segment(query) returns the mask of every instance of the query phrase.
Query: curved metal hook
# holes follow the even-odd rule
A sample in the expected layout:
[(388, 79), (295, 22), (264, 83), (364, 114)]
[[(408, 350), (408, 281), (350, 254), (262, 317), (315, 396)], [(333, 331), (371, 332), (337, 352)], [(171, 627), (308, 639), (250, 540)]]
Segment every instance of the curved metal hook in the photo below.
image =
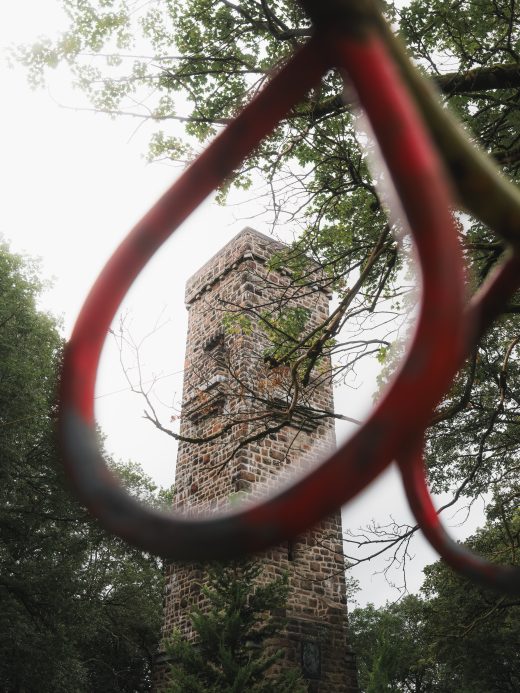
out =
[[(430, 543), (447, 563), (458, 572), (481, 585), (512, 594), (520, 594), (520, 568), (496, 564), (482, 558), (452, 539), (445, 529), (435, 508), (428, 488), (422, 452), (423, 442), (421, 437), (418, 444), (399, 456), (397, 462), (409, 504), (419, 526)], [(512, 255), (506, 259), (471, 300), (465, 315), (466, 322), (473, 327), (477, 340), (485, 332), (511, 295), (520, 285), (520, 255)], [(461, 360), (467, 355), (461, 355)]]
[(422, 445), (418, 444), (417, 448), (399, 456), (398, 463), (406, 494), (413, 513), (424, 535), (448, 565), (458, 572), (478, 584), (508, 593), (516, 595), (520, 594), (520, 568), (492, 563), (479, 556), (464, 546), (453, 540), (445, 529), (435, 508), (426, 483), (426, 471), (424, 465), (422, 453)]

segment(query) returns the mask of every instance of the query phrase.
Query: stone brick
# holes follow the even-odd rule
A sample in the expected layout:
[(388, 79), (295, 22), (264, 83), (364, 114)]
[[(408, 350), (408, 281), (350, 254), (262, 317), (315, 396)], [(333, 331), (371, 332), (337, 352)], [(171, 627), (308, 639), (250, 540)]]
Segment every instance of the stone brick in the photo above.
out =
[[(317, 289), (303, 292), (293, 287), (288, 272), (275, 272), (265, 267), (269, 258), (284, 246), (247, 227), (220, 251), (186, 283), (186, 302), (189, 313), (181, 434), (192, 437), (203, 437), (220, 430), (230, 416), (244, 410), (247, 391), (258, 393), (283, 410), (283, 403), (275, 399), (288, 369), (275, 373), (264, 361), (265, 339), (257, 321), (252, 321), (251, 330), (223, 330), (223, 318), (236, 310), (241, 316), (248, 307), (261, 307), (289, 297), (289, 305), (307, 309), (310, 314), (310, 328), (320, 323), (328, 313), (329, 294)], [(342, 538), (341, 515), (338, 511), (296, 540), (262, 553), (265, 580), (288, 573), (291, 590), (286, 610), (287, 626), (276, 645), (285, 651), (283, 660), (278, 666), (300, 667), (308, 680), (308, 690), (318, 693), (344, 693), (357, 691), (355, 658), (349, 646), (344, 572), (337, 569), (342, 562)], [(250, 444), (229, 460), (239, 437), (249, 432), (247, 423), (210, 442), (200, 444), (179, 443), (176, 473), (175, 508), (186, 512), (223, 511), (237, 492), (255, 499), (278, 488), (295, 472), (303, 471), (335, 447), (334, 419), (328, 418), (315, 425), (300, 425), (283, 429)], [(204, 605), (201, 590), (205, 571), (192, 564), (171, 564), (165, 572), (164, 636), (168, 637), (174, 629), (191, 638), (189, 614), (195, 604)], [(323, 377), (304, 393), (308, 410), (303, 412), (302, 421), (306, 423), (312, 408), (333, 410), (332, 383)], [(166, 669), (164, 655), (159, 655), (155, 672), (155, 688), (161, 691)], [(241, 395), (230, 376), (230, 365), (245, 387)], [(220, 474), (213, 473), (221, 465)]]

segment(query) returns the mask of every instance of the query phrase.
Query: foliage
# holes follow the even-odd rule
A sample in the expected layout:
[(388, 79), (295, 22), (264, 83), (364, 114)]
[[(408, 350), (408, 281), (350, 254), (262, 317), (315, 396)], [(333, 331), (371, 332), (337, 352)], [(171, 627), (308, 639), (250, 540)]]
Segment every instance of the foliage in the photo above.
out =
[[(41, 287), (35, 265), (11, 253), (4, 243), (0, 248), (0, 478), (0, 688), (7, 693), (20, 690), (49, 692), (136, 691), (149, 690), (151, 661), (160, 634), (162, 575), (160, 562), (107, 535), (71, 497), (60, 464), (54, 438), (54, 390), (62, 343), (54, 320), (36, 307)], [(137, 465), (113, 464), (130, 491), (152, 502), (157, 502), (156, 490)]]
[[(425, 569), (426, 578), (422, 597), (411, 596), (376, 610), (372, 605), (353, 611), (350, 618), (353, 646), (358, 655), (361, 690), (370, 693), (404, 690), (420, 693), (448, 693), (452, 691), (466, 693), (515, 692), (520, 687), (520, 657), (518, 647), (520, 636), (520, 606), (516, 600), (480, 587), (458, 576), (440, 560)], [(496, 508), (498, 516), (491, 512), (487, 524), (465, 543), (491, 560), (519, 565), (520, 531), (520, 515), (517, 508), (506, 511)]]
[(265, 356), (279, 363), (284, 360), (285, 354), (293, 348), (299, 337), (302, 333), (309, 319), (311, 311), (308, 309), (300, 307), (287, 307), (282, 314), (273, 316), (271, 311), (265, 311), (262, 315), (262, 324), (270, 346), (266, 349)]
[(429, 655), (429, 644), (425, 630), (425, 609), (423, 601), (414, 595), (409, 595), (399, 602), (377, 609), (371, 603), (363, 608), (353, 609), (349, 618), (352, 646), (357, 655), (359, 683), (361, 690), (366, 693), (380, 693), (387, 691), (407, 690), (416, 693), (432, 690), (436, 667), (434, 660)]
[[(425, 569), (426, 578), (423, 590), (426, 596), (428, 627), (434, 655), (440, 665), (440, 690), (456, 690), (462, 693), (486, 693), (490, 691), (513, 692), (518, 690), (520, 683), (520, 656), (518, 645), (520, 638), (520, 606), (515, 599), (480, 587), (461, 578), (439, 561)], [(509, 510), (499, 505), (491, 509), (489, 522), (466, 542), (472, 549), (494, 561), (520, 566), (520, 514), (518, 510), (518, 486), (515, 500)]]
[(284, 609), (288, 593), (287, 578), (277, 578), (268, 582), (257, 582), (262, 572), (261, 562), (242, 562), (229, 564), (213, 564), (208, 570), (203, 591), (207, 603), (201, 608), (196, 608), (190, 616), (194, 635), (193, 640), (183, 639), (180, 633), (174, 634), (167, 650), (172, 661), (170, 684), (168, 691), (172, 693), (238, 693), (242, 691), (296, 693), (305, 689), (297, 671), (293, 669), (272, 670), (284, 653), (276, 650), (270, 641), (279, 633), (284, 623), (278, 614)]
[[(307, 95), (223, 188), (222, 199), (232, 184), (243, 188), (261, 179), (274, 228), (283, 222), (301, 231), (291, 248), (272, 262), (292, 274), (294, 289), (287, 301), (256, 309), (237, 305), (227, 328), (247, 333), (250, 324), (261, 322), (271, 343), (264, 353), (270, 368), (287, 367), (288, 420), (305, 400), (307, 386), (327, 358), (332, 360), (330, 375), (336, 383), (352, 384), (359, 366), (373, 357), (384, 363), (384, 381), (402, 349), (395, 346), (416, 300), (382, 205), (379, 185), (385, 182), (383, 173), (369, 171), (364, 154), (375, 154), (369, 136), (360, 129), (361, 121), (348, 98), (344, 100), (340, 74), (332, 70), (319, 87)], [(41, 86), (53, 68), (66, 62), (76, 85), (87, 95), (93, 108), (111, 114), (157, 121), (149, 152), (151, 158), (185, 163), (264, 83), (293, 50), (310, 36), (310, 24), (294, 0), (184, 0), (146, 3), (138, 8), (127, 0), (61, 0), (70, 20), (70, 29), (57, 41), (42, 39), (32, 46), (19, 47), (14, 56), (26, 66), (30, 82)], [(520, 115), (520, 21), (518, 4), (509, 0), (461, 0), (455, 2), (412, 0), (407, 3), (382, 2), (382, 7), (421, 70), (437, 83), (443, 99), (508, 177), (517, 181), (520, 171), (519, 119)], [(462, 498), (469, 506), (480, 496), (507, 499), (511, 495), (520, 455), (517, 334), (520, 302), (515, 298), (469, 359), (435, 414), (426, 449), (432, 489), (450, 494), (453, 504)], [(472, 291), (482, 284), (505, 249), (501, 239), (465, 213), (457, 213)], [(315, 291), (316, 284), (335, 293), (336, 310), (316, 328), (301, 316), (291, 314), (295, 292)], [(398, 528), (386, 542), (390, 550), (405, 552), (412, 528)], [(379, 553), (382, 528), (368, 527), (362, 537), (376, 541), (373, 556)], [(239, 434), (244, 417), (221, 429)], [(306, 257), (316, 262), (320, 272), (309, 277)]]

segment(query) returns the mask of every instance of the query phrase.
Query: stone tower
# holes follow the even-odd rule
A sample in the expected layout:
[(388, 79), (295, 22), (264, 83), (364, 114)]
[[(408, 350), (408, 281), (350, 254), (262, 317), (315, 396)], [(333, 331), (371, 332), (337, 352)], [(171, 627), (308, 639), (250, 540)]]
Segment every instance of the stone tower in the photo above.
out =
[[(282, 341), (291, 328), (280, 320), (280, 309), (294, 321), (303, 320), (311, 328), (327, 317), (330, 296), (314, 283), (316, 268), (309, 269), (303, 281), (295, 282), (287, 271), (270, 267), (269, 260), (286, 247), (247, 227), (222, 249), (189, 280), (186, 287), (186, 303), (189, 315), (180, 434), (199, 442), (180, 442), (177, 457), (175, 509), (188, 514), (227, 508), (240, 496), (259, 497), (280, 485), (335, 446), (333, 411), (333, 399), (328, 358), (317, 364), (307, 385), (295, 404), (290, 370), (269, 360), (268, 335), (280, 333)], [(355, 664), (348, 640), (341, 516), (339, 511), (296, 540), (262, 553), (266, 580), (288, 572), (290, 588), (286, 631), (279, 645), (285, 652), (285, 666), (300, 667), (311, 692), (338, 693), (357, 690)], [(174, 564), (167, 569), (164, 626), (165, 637), (175, 628), (190, 637), (189, 611), (201, 601), (202, 570), (190, 564)]]

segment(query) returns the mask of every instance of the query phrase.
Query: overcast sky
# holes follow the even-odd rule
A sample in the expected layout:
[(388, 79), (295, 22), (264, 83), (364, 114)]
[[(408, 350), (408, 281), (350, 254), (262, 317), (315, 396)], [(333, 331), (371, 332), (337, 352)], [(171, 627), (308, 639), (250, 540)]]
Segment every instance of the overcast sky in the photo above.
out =
[[(21, 69), (7, 70), (3, 61), (0, 67), (0, 92), (3, 98), (2, 123), (0, 130), (0, 179), (1, 185), (0, 232), (15, 251), (41, 257), (43, 278), (53, 278), (53, 288), (45, 293), (41, 307), (62, 318), (64, 334), (68, 336), (86, 293), (109, 256), (128, 231), (179, 174), (178, 170), (161, 164), (147, 164), (143, 158), (149, 132), (130, 120), (111, 120), (105, 116), (75, 110), (82, 97), (69, 89), (64, 70), (56, 72), (46, 90), (31, 92)], [(160, 324), (162, 329), (144, 342), (141, 359), (147, 376), (160, 378), (155, 396), (167, 405), (180, 401), (186, 324), (183, 296), (185, 280), (247, 224), (269, 233), (267, 221), (261, 218), (248, 219), (256, 210), (245, 204), (222, 209), (210, 200), (195, 213), (154, 259), (132, 289), (121, 310), (137, 342)], [(171, 440), (142, 420), (143, 403), (128, 391), (113, 342), (106, 347), (98, 379), (96, 413), (107, 438), (107, 447), (116, 458), (137, 460), (158, 483), (169, 486), (173, 480), (175, 448)], [(0, 46), (35, 40), (38, 35), (54, 35), (65, 25), (58, 0), (20, 0), (0, 5)], [(391, 471), (344, 511), (344, 524), (351, 527), (385, 517), (390, 510), (397, 522), (411, 521), (399, 481)], [(356, 571), (364, 589), (358, 600), (379, 602), (395, 597), (382, 576), (372, 576), (370, 566)], [(421, 566), (437, 557), (421, 539), (416, 541), (411, 552), (419, 555), (409, 568), (408, 587), (415, 590), (421, 582)], [(353, 395), (348, 415), (360, 416), (369, 409), (372, 379)], [(474, 524), (458, 529), (459, 536), (473, 530)]]

